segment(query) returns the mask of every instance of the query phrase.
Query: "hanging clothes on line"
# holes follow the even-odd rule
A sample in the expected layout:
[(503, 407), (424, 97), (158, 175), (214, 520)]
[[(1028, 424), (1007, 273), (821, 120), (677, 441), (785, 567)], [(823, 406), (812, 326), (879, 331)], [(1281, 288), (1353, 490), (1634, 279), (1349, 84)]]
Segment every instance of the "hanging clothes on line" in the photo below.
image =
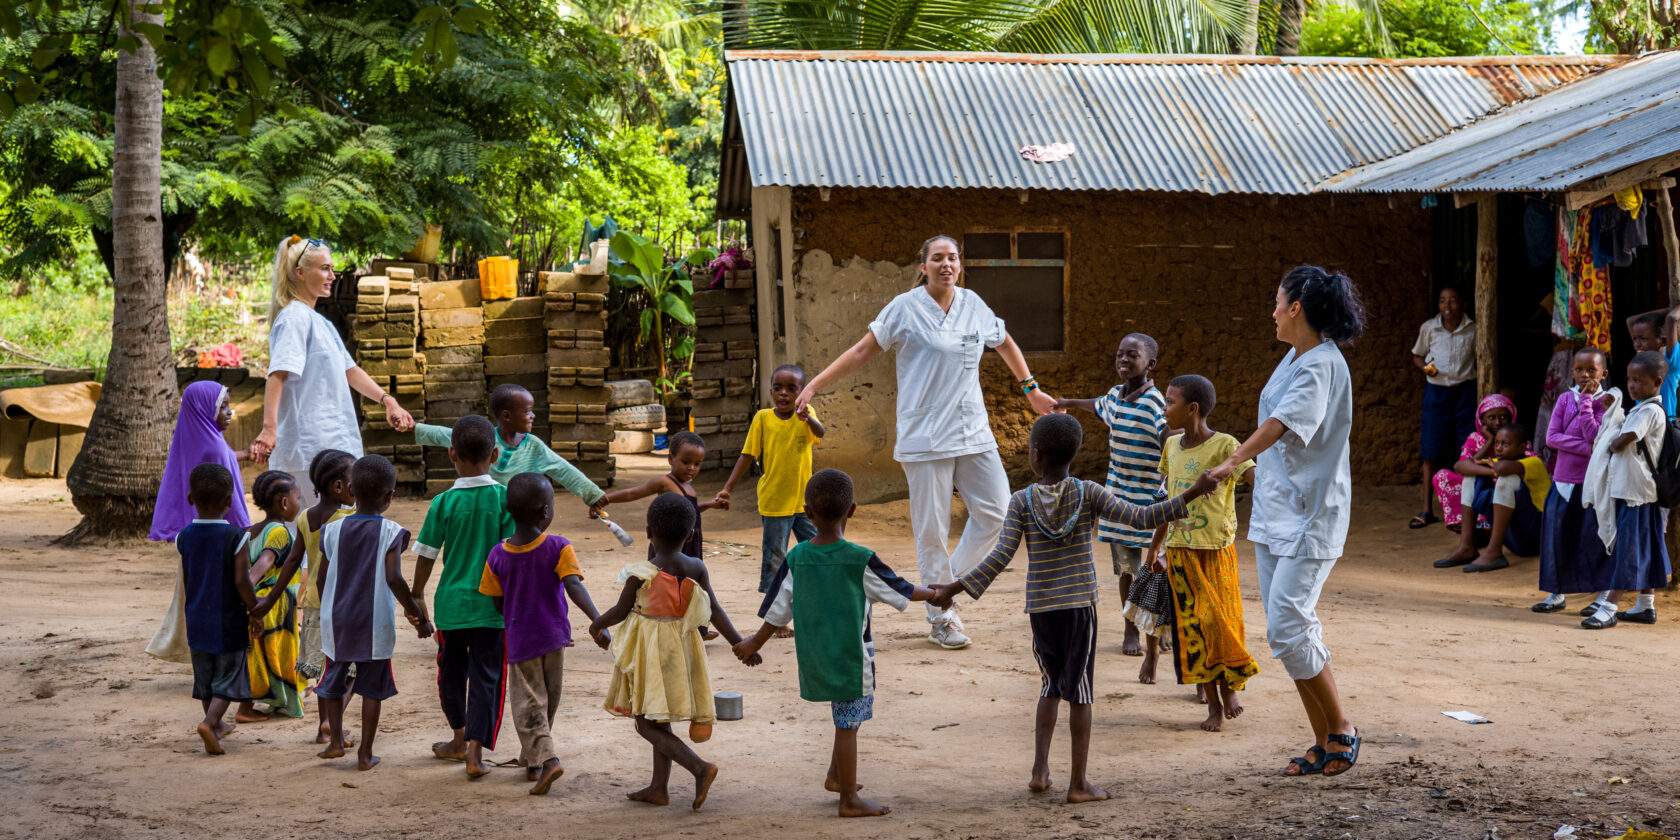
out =
[(1568, 211), (1560, 206), (1556, 210), (1553, 228), (1555, 233), (1554, 252), (1554, 297), (1552, 311), (1552, 333), (1559, 337), (1582, 341), (1586, 335), (1580, 328), (1579, 306), (1572, 260), (1573, 236), (1576, 211)]
[(1594, 207), (1580, 210), (1575, 220), (1570, 263), (1576, 278), (1576, 296), (1580, 310), (1580, 327), (1588, 344), (1609, 353), (1611, 345), (1612, 308), (1610, 283), (1607, 267), (1598, 265), (1594, 260), (1593, 229), (1593, 218), (1598, 212)]

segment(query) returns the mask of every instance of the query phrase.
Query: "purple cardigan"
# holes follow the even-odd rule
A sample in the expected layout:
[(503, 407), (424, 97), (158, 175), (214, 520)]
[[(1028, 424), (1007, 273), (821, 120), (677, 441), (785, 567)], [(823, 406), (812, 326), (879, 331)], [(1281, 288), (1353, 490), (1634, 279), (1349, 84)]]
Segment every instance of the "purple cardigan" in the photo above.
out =
[(1555, 481), (1576, 485), (1584, 481), (1593, 446), (1603, 419), (1603, 409), (1599, 402), (1604, 392), (1589, 396), (1572, 389), (1560, 395), (1550, 420), (1546, 438), (1547, 445), (1558, 453), (1552, 476)]

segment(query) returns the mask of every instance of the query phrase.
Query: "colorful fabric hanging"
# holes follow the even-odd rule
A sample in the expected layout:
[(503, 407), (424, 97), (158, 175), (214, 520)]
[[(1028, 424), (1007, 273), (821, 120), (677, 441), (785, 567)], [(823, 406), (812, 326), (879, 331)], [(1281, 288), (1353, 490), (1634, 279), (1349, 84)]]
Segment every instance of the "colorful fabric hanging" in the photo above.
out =
[(1585, 335), (1580, 328), (1579, 307), (1571, 255), (1576, 211), (1566, 211), (1560, 205), (1557, 209), (1554, 284), (1554, 295), (1552, 313), (1552, 331), (1556, 336), (1580, 341)]
[(1611, 346), (1611, 326), (1612, 320), (1610, 280), (1607, 267), (1596, 264), (1593, 259), (1592, 224), (1593, 211), (1589, 209), (1580, 211), (1575, 221), (1570, 263), (1576, 272), (1576, 296), (1580, 309), (1580, 327), (1585, 334), (1584, 339), (1590, 345), (1608, 353)]

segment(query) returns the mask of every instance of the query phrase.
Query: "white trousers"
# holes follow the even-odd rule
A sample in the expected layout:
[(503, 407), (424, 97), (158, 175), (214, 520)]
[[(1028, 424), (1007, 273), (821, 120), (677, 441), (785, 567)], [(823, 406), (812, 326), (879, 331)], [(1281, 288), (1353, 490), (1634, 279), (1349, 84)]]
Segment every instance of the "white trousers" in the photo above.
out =
[[(1517, 475), (1505, 475), (1497, 478), (1494, 484), (1493, 505), (1511, 508), (1516, 507), (1516, 494), (1519, 489), (1525, 488), (1522, 477)], [(1473, 478), (1466, 478), (1461, 487), (1461, 505), (1468, 506), (1473, 504), (1476, 496), (1478, 481)]]
[[(947, 584), (976, 567), (994, 547), (1002, 528), (1010, 497), (1009, 485), (998, 451), (994, 449), (987, 452), (929, 461), (901, 463), (908, 482), (911, 523), (915, 539), (921, 584), (929, 587)], [(949, 548), (953, 489), (961, 494), (968, 511), (968, 520), (954, 551)], [(929, 605), (929, 621), (943, 612)]]
[(1323, 587), (1336, 560), (1281, 556), (1274, 555), (1265, 545), (1255, 543), (1255, 547), (1260, 593), (1267, 622), (1267, 637), (1274, 659), (1281, 661), (1292, 680), (1305, 680), (1317, 676), (1332, 659), (1322, 640), (1322, 626), (1316, 614), (1316, 605)]

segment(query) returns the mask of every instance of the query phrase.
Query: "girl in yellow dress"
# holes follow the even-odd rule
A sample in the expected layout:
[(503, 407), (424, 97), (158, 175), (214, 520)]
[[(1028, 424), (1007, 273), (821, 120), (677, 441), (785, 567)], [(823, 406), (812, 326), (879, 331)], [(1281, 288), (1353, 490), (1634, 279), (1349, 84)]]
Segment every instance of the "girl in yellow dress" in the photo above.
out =
[(627, 795), (630, 800), (660, 805), (669, 804), (668, 783), (673, 760), (696, 777), (695, 809), (701, 807), (718, 772), (717, 766), (703, 760), (672, 731), (671, 722), (690, 721), (689, 737), (697, 743), (709, 739), (715, 713), (704, 648), (696, 629), (710, 623), (732, 646), (742, 640), (713, 594), (704, 562), (680, 551), (694, 524), (694, 507), (678, 493), (663, 493), (649, 506), (647, 536), (654, 550), (652, 559), (627, 565), (617, 579), (623, 590), (619, 601), (591, 624), (590, 633), (605, 642), (603, 631), (622, 622), (623, 626), (608, 648), (614, 659), (614, 670), (603, 707), (614, 715), (635, 717), (636, 732), (653, 746), (653, 774), (650, 786)]
[[(237, 722), (262, 721), (275, 714), (296, 718), (303, 717), (301, 698), (306, 682), (296, 671), (299, 652), (299, 636), (296, 616), (297, 588), (279, 580), (283, 560), (290, 554), (293, 541), (286, 525), (296, 519), (301, 506), (301, 496), (293, 478), (285, 472), (265, 471), (253, 483), (252, 496), (258, 507), (268, 516), (248, 529), (253, 534), (248, 543), (249, 576), (257, 599), (281, 607), (265, 611), (261, 634), (254, 637), (248, 656), (252, 700), (241, 704), (236, 713)], [(270, 706), (266, 713), (257, 711), (252, 704), (259, 701)]]

